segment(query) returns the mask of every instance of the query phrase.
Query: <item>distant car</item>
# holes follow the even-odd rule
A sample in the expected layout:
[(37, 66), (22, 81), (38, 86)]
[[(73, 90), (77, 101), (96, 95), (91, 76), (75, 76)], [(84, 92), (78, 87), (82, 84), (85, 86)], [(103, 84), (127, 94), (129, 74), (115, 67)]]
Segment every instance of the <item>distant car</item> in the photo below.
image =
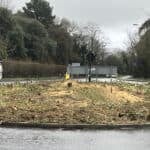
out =
[(3, 67), (1, 61), (0, 63), (0, 81), (2, 79), (3, 71)]

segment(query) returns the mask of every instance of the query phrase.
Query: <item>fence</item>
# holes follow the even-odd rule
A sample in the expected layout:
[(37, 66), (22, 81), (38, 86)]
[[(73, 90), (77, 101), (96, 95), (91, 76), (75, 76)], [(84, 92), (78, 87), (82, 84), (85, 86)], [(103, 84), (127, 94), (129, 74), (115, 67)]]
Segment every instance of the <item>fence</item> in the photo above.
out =
[[(108, 76), (112, 77), (113, 76), (117, 77), (118, 73), (117, 67), (113, 66), (92, 66), (91, 69), (91, 74), (94, 76), (100, 76), (100, 75), (104, 76)], [(76, 75), (78, 76), (82, 75), (81, 76), (85, 75), (86, 77), (89, 73), (89, 67), (87, 66), (73, 66), (69, 65), (67, 68), (67, 72), (72, 76)]]

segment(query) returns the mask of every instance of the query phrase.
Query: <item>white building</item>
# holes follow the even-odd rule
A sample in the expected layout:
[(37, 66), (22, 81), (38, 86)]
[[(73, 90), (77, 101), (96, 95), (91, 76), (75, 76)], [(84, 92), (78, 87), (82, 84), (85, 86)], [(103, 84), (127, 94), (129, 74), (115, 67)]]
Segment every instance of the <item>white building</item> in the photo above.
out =
[(3, 69), (1, 61), (0, 64), (0, 81), (2, 79)]

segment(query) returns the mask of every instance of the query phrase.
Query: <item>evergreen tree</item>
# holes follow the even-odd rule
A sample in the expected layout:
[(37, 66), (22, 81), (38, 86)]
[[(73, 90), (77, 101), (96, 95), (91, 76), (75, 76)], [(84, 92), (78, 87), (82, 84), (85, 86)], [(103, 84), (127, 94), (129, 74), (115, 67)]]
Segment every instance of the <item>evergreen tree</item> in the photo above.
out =
[(23, 7), (24, 12), (28, 17), (33, 18), (39, 21), (44, 25), (47, 27), (52, 24), (53, 24), (55, 18), (56, 17), (52, 15), (53, 8), (51, 7), (47, 1), (43, 0), (32, 0), (28, 3), (26, 3), (26, 7)]

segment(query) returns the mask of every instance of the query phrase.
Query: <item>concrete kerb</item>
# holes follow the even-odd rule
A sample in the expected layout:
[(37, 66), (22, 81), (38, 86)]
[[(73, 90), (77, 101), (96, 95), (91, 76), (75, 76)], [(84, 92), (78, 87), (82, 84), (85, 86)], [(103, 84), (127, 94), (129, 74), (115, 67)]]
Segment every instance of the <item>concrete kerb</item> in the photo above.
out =
[(27, 129), (25, 128), (32, 129), (37, 129), (54, 130), (58, 129), (67, 130), (135, 130), (148, 129), (149, 131), (150, 127), (150, 124), (135, 124), (131, 125), (133, 124), (121, 125), (96, 125), (80, 124), (73, 124), (75, 125), (68, 124), (64, 125), (58, 124), (46, 124), (30, 123), (13, 123), (5, 122), (1, 122), (0, 125), (1, 128), (18, 128)]

